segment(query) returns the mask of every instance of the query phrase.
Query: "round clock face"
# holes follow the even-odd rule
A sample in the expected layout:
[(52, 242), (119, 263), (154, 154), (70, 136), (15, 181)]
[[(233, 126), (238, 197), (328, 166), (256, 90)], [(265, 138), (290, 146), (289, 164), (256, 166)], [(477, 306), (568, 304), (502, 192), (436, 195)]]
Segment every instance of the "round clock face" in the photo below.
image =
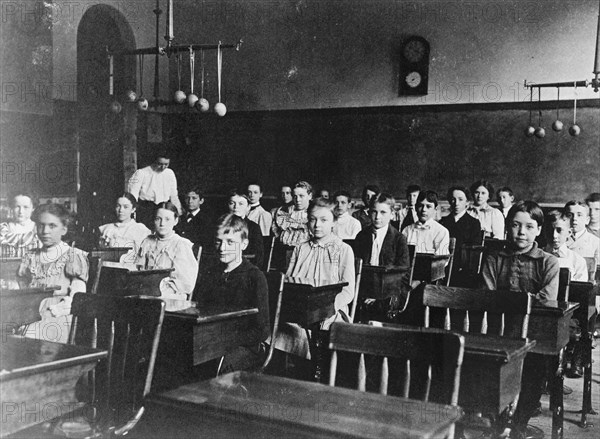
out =
[(413, 88), (417, 87), (421, 84), (422, 80), (422, 77), (420, 73), (416, 72), (411, 72), (406, 75), (405, 80), (406, 84), (410, 87)]
[(420, 62), (423, 58), (425, 54), (426, 50), (425, 44), (423, 41), (414, 39), (409, 41), (404, 45), (403, 50), (403, 55), (408, 61), (413, 63)]

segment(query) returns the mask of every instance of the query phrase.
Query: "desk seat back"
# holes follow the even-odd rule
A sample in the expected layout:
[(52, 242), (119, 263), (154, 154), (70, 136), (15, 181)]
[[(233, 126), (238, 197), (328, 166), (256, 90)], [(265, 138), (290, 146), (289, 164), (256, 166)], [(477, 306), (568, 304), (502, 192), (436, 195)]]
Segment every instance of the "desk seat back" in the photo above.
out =
[[(464, 351), (464, 336), (452, 333), (442, 333), (424, 328), (411, 329), (336, 322), (331, 326), (329, 347), (332, 351), (329, 385), (335, 386), (338, 366), (338, 356), (344, 353), (358, 354), (357, 380), (357, 390), (364, 391), (373, 388), (373, 382), (381, 394), (392, 394), (398, 396), (455, 405), (457, 404), (461, 368)], [(340, 361), (340, 365), (348, 366), (347, 362)]]
[(527, 293), (504, 291), (425, 285), (423, 297), (423, 304), (425, 308), (425, 327), (440, 327), (445, 329), (466, 332), (477, 332), (502, 336), (518, 339), (527, 337), (529, 315), (531, 311), (532, 296)]
[(79, 293), (73, 297), (72, 308), (73, 320), (69, 339), (69, 343), (108, 350), (107, 359), (100, 362), (89, 377), (89, 401), (98, 411), (97, 422), (101, 424), (101, 430), (113, 427), (119, 430), (128, 425), (143, 412), (144, 397), (150, 392), (154, 367), (164, 315), (165, 303), (160, 299), (136, 297), (121, 297)]

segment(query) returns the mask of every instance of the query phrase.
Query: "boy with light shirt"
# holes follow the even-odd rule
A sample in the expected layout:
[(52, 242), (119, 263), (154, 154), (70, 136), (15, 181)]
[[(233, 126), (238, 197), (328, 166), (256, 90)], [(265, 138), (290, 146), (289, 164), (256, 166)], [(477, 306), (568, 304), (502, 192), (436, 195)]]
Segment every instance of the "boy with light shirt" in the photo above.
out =
[(199, 309), (212, 308), (224, 308), (231, 310), (254, 308), (258, 308), (258, 314), (251, 327), (246, 328), (249, 343), (229, 351), (224, 357), (220, 372), (223, 373), (252, 368), (262, 363), (265, 351), (263, 342), (269, 337), (269, 320), (268, 287), (264, 274), (255, 266), (242, 257), (242, 253), (249, 246), (247, 223), (237, 215), (229, 214), (220, 218), (217, 228), (215, 243), (215, 249), (219, 260), (211, 264), (203, 264), (194, 297)]
[(406, 194), (407, 202), (406, 206), (399, 211), (398, 224), (400, 225), (398, 230), (403, 231), (408, 225), (418, 222), (418, 216), (416, 211), (416, 207), (417, 199), (421, 190), (420, 185), (409, 185), (406, 189)]
[(363, 204), (362, 209), (354, 211), (351, 216), (360, 221), (363, 230), (373, 224), (369, 213), (370, 209), (371, 200), (375, 198), (379, 194), (380, 190), (378, 186), (374, 185), (366, 185), (363, 189), (361, 197)]
[(574, 251), (586, 259), (588, 266), (588, 272), (591, 278), (595, 277), (590, 274), (595, 273), (596, 267), (600, 261), (600, 239), (588, 231), (586, 228), (590, 221), (589, 213), (590, 209), (586, 203), (579, 201), (569, 201), (565, 206), (565, 212), (571, 219), (571, 223), (573, 234), (572, 238), (567, 243), (568, 248)]
[(600, 239), (600, 193), (591, 193), (586, 199), (585, 201), (589, 208), (590, 223), (587, 226), (587, 230), (594, 235)]
[[(487, 256), (482, 269), (482, 285), (489, 290), (508, 290), (517, 292), (534, 294), (541, 302), (557, 300), (559, 277), (559, 262), (556, 257), (539, 249), (535, 240), (541, 232), (544, 218), (541, 208), (534, 201), (520, 201), (511, 208), (506, 221), (507, 231), (507, 248), (498, 252), (494, 252)], [(537, 409), (541, 396), (543, 383), (546, 379), (544, 357), (538, 354), (529, 353), (525, 359), (522, 378), (522, 388), (512, 422), (510, 437), (523, 438), (528, 421)]]
[(584, 258), (572, 250), (568, 248), (567, 242), (571, 234), (571, 222), (568, 216), (558, 210), (554, 210), (548, 213), (548, 226), (546, 230), (548, 244), (545, 249), (545, 251), (552, 254), (558, 258), (561, 268), (569, 268), (571, 273), (571, 280), (585, 282), (588, 280), (588, 272), (586, 263)]
[(408, 245), (414, 245), (417, 253), (432, 253), (438, 255), (445, 255), (449, 254), (449, 231), (443, 226), (435, 221), (438, 203), (438, 196), (436, 192), (432, 191), (421, 191), (418, 196), (416, 204), (418, 219), (417, 223), (412, 224), (406, 227), (401, 233), (406, 237)]
[(259, 225), (263, 236), (269, 236), (272, 223), (272, 215), (264, 209), (260, 204), (260, 199), (264, 196), (260, 185), (256, 183), (250, 183), (247, 188), (248, 197), (250, 202), (250, 210), (247, 218)]
[(344, 240), (348, 239), (353, 240), (362, 229), (360, 221), (350, 215), (348, 212), (351, 200), (351, 196), (349, 192), (345, 191), (339, 191), (334, 194), (335, 209), (334, 212), (337, 219), (334, 225), (333, 232), (340, 238)]
[(233, 189), (230, 193), (228, 203), (229, 213), (236, 215), (245, 221), (248, 232), (248, 239), (249, 243), (243, 253), (246, 255), (254, 255), (255, 257), (253, 262), (257, 267), (262, 267), (264, 256), (264, 247), (262, 233), (260, 227), (255, 223), (249, 220), (247, 217), (249, 210), (249, 201), (246, 195)]
[[(406, 292), (410, 289), (408, 284), (409, 256), (406, 238), (390, 224), (395, 199), (389, 194), (382, 193), (373, 198), (370, 210), (372, 225), (358, 234), (355, 241), (356, 257), (363, 259), (365, 264), (380, 266), (391, 267), (406, 271), (405, 275), (401, 282), (402, 287)], [(406, 305), (400, 302), (400, 296), (393, 296), (387, 299), (376, 300), (367, 298), (359, 308), (359, 321), (365, 322), (372, 320), (394, 321), (397, 310)]]

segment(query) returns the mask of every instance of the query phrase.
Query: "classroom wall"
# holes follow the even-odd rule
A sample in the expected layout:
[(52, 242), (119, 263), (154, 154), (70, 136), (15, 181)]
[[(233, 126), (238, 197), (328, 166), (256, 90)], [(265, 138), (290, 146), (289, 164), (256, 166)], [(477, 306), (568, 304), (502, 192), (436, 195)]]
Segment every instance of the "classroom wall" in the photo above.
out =
[[(600, 191), (600, 110), (598, 101), (579, 102), (577, 118), (582, 130), (580, 137), (571, 137), (566, 130), (572, 124), (573, 109), (565, 102), (559, 112), (566, 128), (558, 134), (549, 128), (556, 115), (556, 105), (546, 105), (542, 112), (542, 124), (548, 130), (545, 139), (526, 138), (523, 131), (529, 122), (528, 106), (521, 104), (436, 106), (258, 112), (237, 112), (223, 118), (187, 114), (165, 115), (162, 119), (163, 146), (169, 146), (173, 152), (172, 167), (178, 176), (181, 188), (197, 181), (208, 193), (224, 193), (234, 186), (243, 186), (249, 179), (263, 182), (265, 195), (276, 195), (282, 183), (304, 179), (316, 186), (334, 191), (345, 188), (358, 197), (364, 184), (373, 183), (403, 199), (406, 185), (413, 183), (438, 191), (444, 199), (448, 187), (455, 184), (469, 185), (478, 178), (487, 178), (497, 187), (507, 185), (512, 187), (518, 198), (548, 203), (562, 203), (573, 198), (582, 199), (591, 192)], [(139, 156), (142, 163), (148, 163), (157, 144), (146, 141), (147, 117), (142, 117), (138, 128)]]

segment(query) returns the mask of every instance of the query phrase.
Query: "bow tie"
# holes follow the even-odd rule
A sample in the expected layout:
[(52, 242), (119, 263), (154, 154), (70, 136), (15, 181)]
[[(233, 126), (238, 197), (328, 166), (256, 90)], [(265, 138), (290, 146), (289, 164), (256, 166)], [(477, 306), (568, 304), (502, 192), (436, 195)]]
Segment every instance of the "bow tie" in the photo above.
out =
[(562, 257), (560, 251), (561, 250), (554, 250), (553, 249), (552, 254), (555, 256), (559, 258)]
[(415, 226), (417, 229), (424, 230), (428, 230), (430, 229), (430, 225), (426, 224), (416, 223)]
[(256, 209), (256, 208), (260, 206), (260, 204), (256, 204), (258, 205), (252, 206), (250, 207), (250, 211), (252, 211)]

